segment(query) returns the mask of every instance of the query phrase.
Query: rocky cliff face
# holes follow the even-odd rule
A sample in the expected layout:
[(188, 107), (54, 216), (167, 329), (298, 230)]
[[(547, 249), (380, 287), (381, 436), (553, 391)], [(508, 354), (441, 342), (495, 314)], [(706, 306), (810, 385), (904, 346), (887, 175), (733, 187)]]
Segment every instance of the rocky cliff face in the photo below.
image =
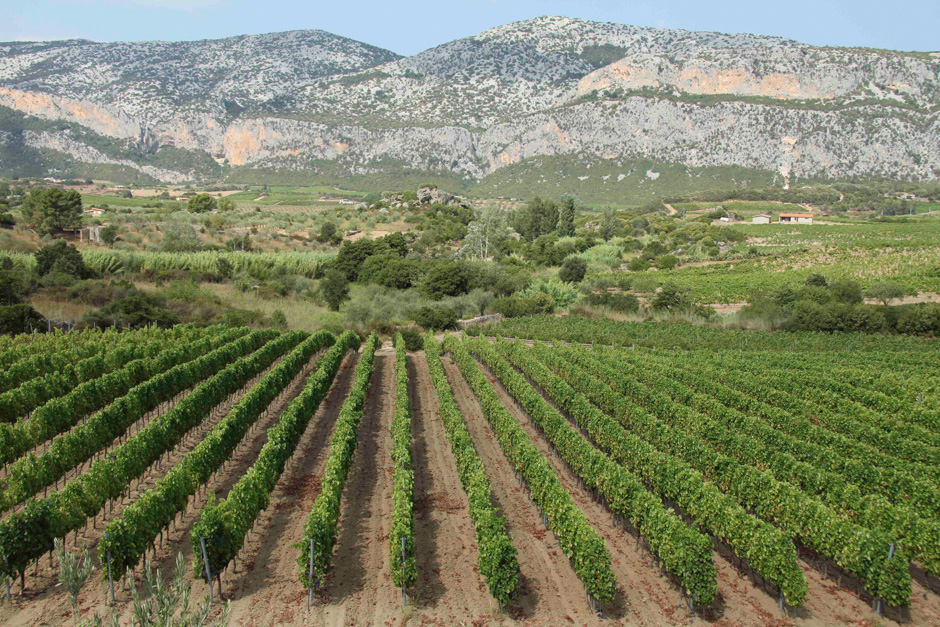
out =
[(820, 48), (771, 37), (650, 29), (561, 18), (541, 18), (504, 26), (406, 58), (317, 30), (199, 42), (100, 44), (82, 41), (0, 44), (0, 105), (48, 125), (12, 133), (0, 116), (0, 133), (30, 149), (65, 154), (77, 162), (120, 164), (157, 179), (174, 182), (196, 177), (195, 172), (156, 166), (140, 156), (159, 154), (165, 148), (201, 151), (236, 170), (319, 172), (328, 164), (331, 171), (364, 174), (390, 168), (443, 172), (474, 181), (531, 158), (573, 155), (612, 160), (643, 159), (700, 168), (734, 166), (798, 177), (878, 176), (931, 179), (940, 176), (940, 59), (936, 54)]

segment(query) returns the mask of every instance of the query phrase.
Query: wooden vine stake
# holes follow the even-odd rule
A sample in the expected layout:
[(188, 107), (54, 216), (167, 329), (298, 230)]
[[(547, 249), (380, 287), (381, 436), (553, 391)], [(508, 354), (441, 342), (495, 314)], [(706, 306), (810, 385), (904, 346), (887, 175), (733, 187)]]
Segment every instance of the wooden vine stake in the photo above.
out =
[[(403, 536), (401, 539), (401, 561), (402, 573), (404, 573), (406, 563), (405, 548), (405, 539)], [(403, 607), (407, 607), (407, 601), (406, 592), (403, 580), (403, 586), (401, 591), (402, 597)]]
[(307, 608), (309, 612), (313, 600), (314, 584), (314, 577), (315, 573), (314, 568), (314, 552), (315, 542), (314, 538), (310, 538), (309, 578), (311, 582), (308, 588), (308, 601)]
[[(108, 550), (107, 555), (108, 581), (109, 579), (109, 591), (111, 604), (114, 605), (115, 601), (114, 594), (114, 587), (112, 575), (111, 556), (110, 550)], [(108, 534), (105, 532), (104, 536), (107, 541), (108, 538)]]
[(204, 561), (205, 570), (206, 576), (207, 581), (209, 585), (209, 601), (211, 605), (213, 603), (212, 580), (207, 553), (205, 545), (205, 541), (204, 536), (200, 536), (200, 541), (201, 549)]

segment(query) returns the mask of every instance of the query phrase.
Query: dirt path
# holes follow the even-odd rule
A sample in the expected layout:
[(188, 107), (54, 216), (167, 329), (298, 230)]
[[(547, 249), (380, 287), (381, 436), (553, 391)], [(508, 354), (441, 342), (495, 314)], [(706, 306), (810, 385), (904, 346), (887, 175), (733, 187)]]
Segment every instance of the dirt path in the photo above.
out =
[(459, 615), (471, 620), (489, 617), (494, 603), (477, 569), (478, 548), (472, 519), (469, 514), (469, 506), (439, 413), (437, 397), (431, 381), (424, 351), (409, 356), (409, 376), (413, 423), (413, 459), (415, 471), (415, 528), (418, 580), (412, 594), (415, 603), (423, 610), (435, 610), (450, 616)]
[[(495, 503), (506, 516), (509, 533), (517, 550), (520, 567), (520, 593), (507, 612), (517, 620), (536, 619), (537, 624), (552, 624), (552, 618), (560, 624), (592, 624), (598, 621), (589, 604), (583, 587), (555, 537), (543, 524), (540, 513), (529, 495), (516, 479), (514, 469), (503, 453), (482, 411), (478, 401), (457, 367), (450, 359), (445, 357), (443, 363), (456, 399), (492, 487)], [(539, 617), (545, 617), (549, 622), (541, 623)]]
[(268, 508), (259, 516), (254, 532), (250, 533), (240, 554), (238, 573), (231, 572), (224, 580), (224, 590), (232, 604), (230, 625), (305, 624), (306, 596), (298, 580), (297, 550), (290, 546), (302, 539), (304, 523), (320, 490), (320, 480), (327, 458), (329, 443), (339, 412), (350, 388), (357, 357), (351, 354), (345, 360), (326, 397), (311, 420), (271, 497)]
[(315, 624), (341, 627), (345, 625), (381, 625), (398, 614), (401, 601), (400, 591), (392, 585), (389, 562), (390, 558), (388, 541), (392, 515), (393, 466), (391, 458), (392, 443), (390, 430), (395, 411), (395, 355), (392, 349), (379, 349), (375, 355), (375, 367), (358, 431), (358, 439), (343, 496), (338, 539), (334, 553), (332, 569), (325, 582), (319, 605), (312, 616)]

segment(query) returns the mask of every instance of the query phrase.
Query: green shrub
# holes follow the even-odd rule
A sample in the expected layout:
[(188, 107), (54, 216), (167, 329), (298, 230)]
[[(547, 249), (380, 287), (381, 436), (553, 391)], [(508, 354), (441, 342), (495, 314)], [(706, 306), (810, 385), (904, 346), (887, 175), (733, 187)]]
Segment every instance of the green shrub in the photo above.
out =
[(46, 322), (42, 315), (37, 312), (32, 306), (24, 304), (0, 306), (0, 334), (15, 334), (28, 333), (33, 329), (44, 329)]
[(558, 276), (561, 281), (568, 283), (579, 283), (583, 280), (587, 270), (587, 261), (579, 257), (568, 257), (563, 263)]
[(420, 308), (413, 313), (413, 319), (416, 324), (427, 329), (438, 330), (452, 329), (456, 327), (458, 316), (454, 309), (442, 307), (431, 307), (428, 306)]

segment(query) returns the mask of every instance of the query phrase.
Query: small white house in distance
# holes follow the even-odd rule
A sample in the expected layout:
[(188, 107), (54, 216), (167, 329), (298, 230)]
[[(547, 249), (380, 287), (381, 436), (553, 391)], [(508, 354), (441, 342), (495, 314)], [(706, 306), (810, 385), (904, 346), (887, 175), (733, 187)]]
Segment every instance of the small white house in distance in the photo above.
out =
[(752, 221), (753, 224), (770, 224), (772, 219), (770, 215), (763, 214), (760, 214), (753, 216)]
[(813, 214), (808, 214), (786, 213), (781, 213), (779, 217), (779, 222), (784, 223), (813, 224)]

